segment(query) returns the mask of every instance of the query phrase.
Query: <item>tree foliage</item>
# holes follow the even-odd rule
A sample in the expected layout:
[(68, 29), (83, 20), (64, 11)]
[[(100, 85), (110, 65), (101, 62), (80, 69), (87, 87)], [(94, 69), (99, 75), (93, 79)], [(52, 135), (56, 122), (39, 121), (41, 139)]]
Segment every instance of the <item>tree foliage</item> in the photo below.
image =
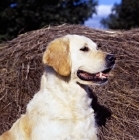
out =
[(122, 0), (121, 4), (115, 4), (112, 10), (112, 12), (107, 18), (103, 18), (101, 21), (101, 22), (104, 26), (104, 27), (112, 29), (124, 29), (129, 30), (127, 29), (135, 28), (139, 27), (139, 1), (137, 0)]
[(83, 24), (85, 20), (86, 20), (93, 15), (91, 14), (96, 13), (97, 0), (0, 0), (0, 39), (5, 38), (11, 39), (21, 33), (32, 30), (40, 28), (46, 25), (55, 25), (63, 23), (79, 24)]

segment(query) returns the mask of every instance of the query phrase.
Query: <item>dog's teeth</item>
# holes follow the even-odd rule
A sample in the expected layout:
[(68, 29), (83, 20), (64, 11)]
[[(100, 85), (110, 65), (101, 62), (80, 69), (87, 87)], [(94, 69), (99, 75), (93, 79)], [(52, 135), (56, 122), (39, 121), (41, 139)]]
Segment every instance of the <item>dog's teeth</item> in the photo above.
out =
[(104, 79), (107, 77), (103, 76), (100, 78)]
[(103, 76), (101, 72), (99, 74), (99, 78), (102, 78)]
[(99, 76), (102, 80), (103, 79), (107, 78), (108, 74), (104, 74), (101, 72), (100, 71)]
[(102, 73), (100, 71), (99, 75), (101, 79), (102, 76)]

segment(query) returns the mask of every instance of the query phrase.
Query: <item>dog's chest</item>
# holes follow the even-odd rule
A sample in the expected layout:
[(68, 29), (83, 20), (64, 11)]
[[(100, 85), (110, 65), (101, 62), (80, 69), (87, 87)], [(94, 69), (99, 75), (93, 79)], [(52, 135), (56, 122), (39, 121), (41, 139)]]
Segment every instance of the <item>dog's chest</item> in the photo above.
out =
[[(77, 112), (76, 108), (75, 111), (68, 110), (64, 110), (64, 109), (58, 111), (57, 108), (56, 106), (54, 110), (54, 108), (51, 109), (53, 110), (51, 113), (46, 116), (39, 116), (36, 121), (37, 123), (35, 126), (32, 137), (33, 136), (35, 136), (36, 137), (31, 139), (36, 140), (46, 140), (47, 137), (47, 140), (92, 140), (94, 136), (95, 137), (96, 137), (96, 130), (94, 116), (93, 110), (91, 109), (87, 111), (79, 110)], [(80, 113), (85, 113), (83, 114)], [(93, 139), (95, 140), (97, 139)], [(63, 110), (63, 113), (62, 111)]]
[[(36, 140), (42, 139), (40, 140), (46, 140), (47, 137), (47, 140), (91, 140), (96, 137), (96, 128), (94, 124), (94, 120), (93, 116), (89, 116), (89, 117), (83, 119), (69, 120), (63, 119), (59, 120), (57, 119), (49, 120), (46, 118), (41, 118), (40, 121), (36, 127), (35, 126), (33, 133), (35, 134), (31, 135), (36, 137), (31, 139)], [(96, 140), (95, 138), (94, 140)]]
[[(70, 97), (66, 100), (64, 100), (63, 96), (59, 96), (63, 98), (61, 98), (54, 96), (51, 94), (46, 96), (46, 93), (43, 97), (42, 95), (40, 100), (39, 98), (39, 105), (37, 112), (38, 112), (37, 117), (34, 118), (36, 123), (33, 129), (32, 136), (31, 140), (46, 140), (47, 137), (47, 140), (96, 140), (96, 130), (94, 116), (94, 112), (90, 105), (91, 100), (85, 96), (77, 98), (76, 99), (75, 95)], [(31, 104), (34, 106), (34, 102), (36, 103), (37, 101), (33, 101)], [(38, 100), (39, 93), (35, 98)], [(47, 101), (45, 100), (43, 99), (47, 99)]]

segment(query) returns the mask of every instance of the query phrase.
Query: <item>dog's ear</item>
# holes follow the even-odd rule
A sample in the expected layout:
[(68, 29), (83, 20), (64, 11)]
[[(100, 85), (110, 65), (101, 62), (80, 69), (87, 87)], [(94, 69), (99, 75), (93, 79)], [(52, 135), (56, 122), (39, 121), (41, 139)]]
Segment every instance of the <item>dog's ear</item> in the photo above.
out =
[(52, 66), (56, 72), (63, 76), (68, 76), (70, 74), (71, 70), (70, 58), (69, 53), (69, 40), (66, 38), (59, 38), (57, 39), (56, 39), (49, 44), (43, 56), (43, 63), (49, 65), (47, 66)]

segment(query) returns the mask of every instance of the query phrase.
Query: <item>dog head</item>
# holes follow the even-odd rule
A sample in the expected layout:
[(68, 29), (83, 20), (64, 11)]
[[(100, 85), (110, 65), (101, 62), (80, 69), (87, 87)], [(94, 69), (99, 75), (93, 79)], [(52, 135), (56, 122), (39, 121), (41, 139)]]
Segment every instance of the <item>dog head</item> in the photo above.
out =
[(53, 67), (54, 70), (59, 74), (63, 76), (71, 76), (72, 81), (75, 81), (81, 84), (90, 85), (96, 85), (101, 84), (107, 82), (108, 78), (108, 74), (113, 67), (115, 63), (115, 56), (102, 51), (98, 50), (96, 43), (95, 43), (90, 39), (84, 36), (74, 35), (66, 35), (66, 36), (56, 39), (49, 44), (43, 56), (43, 63), (49, 66)]

